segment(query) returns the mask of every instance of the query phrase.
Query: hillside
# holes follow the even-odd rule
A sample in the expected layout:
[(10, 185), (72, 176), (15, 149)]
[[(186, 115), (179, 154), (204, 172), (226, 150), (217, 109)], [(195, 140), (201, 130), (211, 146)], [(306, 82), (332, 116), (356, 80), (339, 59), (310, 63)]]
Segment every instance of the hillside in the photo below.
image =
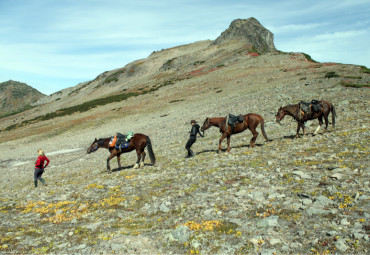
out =
[[(275, 48), (262, 52), (250, 47), (255, 38), (235, 41), (235, 35), (244, 33), (235, 31), (218, 44), (213, 41), (203, 41), (155, 52), (146, 58), (98, 75), (94, 80), (64, 90), (42, 99), (37, 107), (3, 119), (0, 124), (0, 155), (1, 187), (0, 212), (2, 219), (0, 226), (0, 253), (74, 253), (95, 254), (99, 253), (172, 254), (285, 254), (312, 253), (369, 254), (369, 132), (369, 69), (354, 65), (313, 62), (306, 54), (278, 52)], [(185, 160), (186, 151), (184, 147), (189, 136), (191, 119), (196, 119), (201, 126), (206, 117), (224, 117), (229, 113), (256, 113), (264, 116), (266, 133), (271, 141), (265, 142), (258, 126), (257, 146), (249, 149), (249, 140), (253, 137), (249, 130), (231, 137), (231, 152), (216, 154), (220, 134), (217, 128), (210, 128), (192, 147), (197, 156)], [(148, 156), (144, 168), (132, 169), (137, 158), (134, 152), (123, 154), (121, 158), (122, 168), (118, 170), (116, 159), (111, 160), (112, 173), (105, 172), (108, 150), (100, 149), (91, 155), (85, 152), (95, 138), (109, 137), (118, 131), (124, 133), (130, 131), (149, 135), (158, 163), (150, 166)], [(281, 121), (281, 125), (276, 124), (275, 115), (279, 107), (313, 99), (326, 99), (336, 107), (336, 126), (329, 125), (327, 133), (322, 130), (316, 136), (312, 134), (318, 124), (317, 120), (306, 122), (307, 135), (295, 138), (297, 124), (288, 115)], [(49, 186), (33, 188), (33, 164), (38, 148), (43, 148), (51, 161), (43, 176)], [(248, 26), (255, 20), (243, 20)], [(118, 98), (110, 96), (118, 94), (127, 95)]]
[(0, 116), (11, 113), (26, 109), (31, 104), (44, 97), (45, 95), (35, 89), (24, 83), (8, 80), (10, 81), (0, 83)]

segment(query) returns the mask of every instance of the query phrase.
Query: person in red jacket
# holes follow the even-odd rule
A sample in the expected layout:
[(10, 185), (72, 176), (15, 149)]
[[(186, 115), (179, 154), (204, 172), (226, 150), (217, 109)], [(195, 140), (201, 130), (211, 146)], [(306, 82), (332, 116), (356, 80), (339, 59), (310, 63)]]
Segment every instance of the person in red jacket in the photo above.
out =
[[(44, 172), (44, 170), (48, 165), (50, 161), (45, 155), (43, 150), (41, 149), (38, 150), (38, 155), (39, 155), (35, 163), (34, 180), (34, 184), (36, 189), (38, 181), (39, 180), (44, 184), (42, 185), (46, 185), (44, 179), (42, 178), (41, 177)], [(46, 160), (46, 165), (45, 163)]]

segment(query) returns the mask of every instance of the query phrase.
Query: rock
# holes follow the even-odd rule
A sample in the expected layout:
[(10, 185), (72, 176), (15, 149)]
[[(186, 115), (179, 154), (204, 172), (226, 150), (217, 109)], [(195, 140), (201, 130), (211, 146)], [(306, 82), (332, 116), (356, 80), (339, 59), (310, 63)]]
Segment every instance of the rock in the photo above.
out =
[(97, 231), (99, 228), (100, 227), (101, 227), (103, 223), (101, 222), (96, 222), (92, 224), (86, 226), (86, 228), (91, 230), (93, 232)]
[(339, 251), (343, 252), (347, 251), (348, 247), (343, 239), (339, 239), (339, 240), (335, 242), (335, 246), (338, 250)]
[(303, 199), (301, 200), (303, 205), (308, 206), (312, 205), (313, 203), (311, 199)]
[(261, 220), (257, 223), (257, 227), (261, 227), (264, 228), (268, 227), (269, 228), (274, 227), (279, 225), (278, 222), (279, 217), (277, 216), (272, 216), (265, 218)]
[(172, 241), (176, 241), (180, 243), (184, 243), (188, 241), (190, 236), (189, 229), (188, 227), (184, 225), (180, 225), (173, 231), (168, 235), (169, 240)]
[(307, 208), (306, 212), (308, 216), (317, 215), (321, 215), (336, 214), (337, 212), (337, 210), (335, 209), (328, 210), (320, 209), (313, 207), (312, 207), (308, 209)]
[(81, 250), (86, 248), (88, 246), (86, 244), (82, 244), (78, 246), (73, 248), (73, 250)]
[(328, 198), (324, 196), (322, 196), (322, 195), (317, 198), (316, 199), (313, 204), (314, 207), (323, 208), (323, 207), (327, 207), (336, 203), (334, 202)]
[(350, 222), (346, 219), (342, 219), (340, 222), (341, 225), (348, 226), (350, 225)]
[(302, 171), (295, 171), (291, 172), (295, 175), (299, 175), (298, 176), (303, 179), (311, 179), (311, 176), (308, 174), (307, 174)]
[(279, 244), (281, 244), (282, 243), (280, 239), (275, 238), (271, 238), (269, 242), (272, 246)]
[(165, 203), (162, 203), (159, 208), (161, 211), (166, 213), (170, 211), (170, 210)]
[(241, 190), (235, 193), (235, 196), (240, 197), (246, 197), (248, 195), (248, 191), (244, 189)]
[(329, 177), (334, 179), (341, 180), (343, 178), (343, 174), (339, 173), (334, 173), (336, 174), (333, 174)]
[(259, 23), (255, 18), (251, 18), (247, 19), (237, 19), (233, 21), (230, 25), (228, 29), (221, 33), (221, 35), (211, 44), (216, 45), (232, 40), (238, 40), (245, 43), (245, 44), (253, 46), (253, 48), (259, 52), (272, 52), (276, 51), (273, 40), (273, 34)]

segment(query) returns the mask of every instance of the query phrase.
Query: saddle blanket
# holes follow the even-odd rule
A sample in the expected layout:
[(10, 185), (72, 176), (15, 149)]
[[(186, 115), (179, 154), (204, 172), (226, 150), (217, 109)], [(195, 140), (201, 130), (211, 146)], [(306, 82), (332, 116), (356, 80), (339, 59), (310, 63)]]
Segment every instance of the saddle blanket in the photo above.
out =
[(117, 146), (116, 144), (115, 147), (117, 149), (123, 149), (129, 147), (129, 143), (127, 142), (125, 142), (120, 144)]

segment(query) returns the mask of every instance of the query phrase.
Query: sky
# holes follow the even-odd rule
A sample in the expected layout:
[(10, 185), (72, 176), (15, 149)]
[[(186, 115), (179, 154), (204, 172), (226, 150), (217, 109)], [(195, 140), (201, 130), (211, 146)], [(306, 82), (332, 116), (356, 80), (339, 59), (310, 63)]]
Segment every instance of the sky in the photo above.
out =
[(273, 33), (275, 46), (278, 50), (286, 52), (304, 52), (319, 62), (333, 62), (347, 64), (364, 65), (370, 69), (370, 0), (313, 0), (309, 1), (291, 0), (178, 0), (133, 0), (0, 0), (0, 82), (13, 80), (26, 83), (47, 95), (92, 79), (106, 71), (122, 67), (133, 61), (148, 57), (152, 52), (202, 40), (215, 40), (236, 19), (256, 18), (262, 25)]

